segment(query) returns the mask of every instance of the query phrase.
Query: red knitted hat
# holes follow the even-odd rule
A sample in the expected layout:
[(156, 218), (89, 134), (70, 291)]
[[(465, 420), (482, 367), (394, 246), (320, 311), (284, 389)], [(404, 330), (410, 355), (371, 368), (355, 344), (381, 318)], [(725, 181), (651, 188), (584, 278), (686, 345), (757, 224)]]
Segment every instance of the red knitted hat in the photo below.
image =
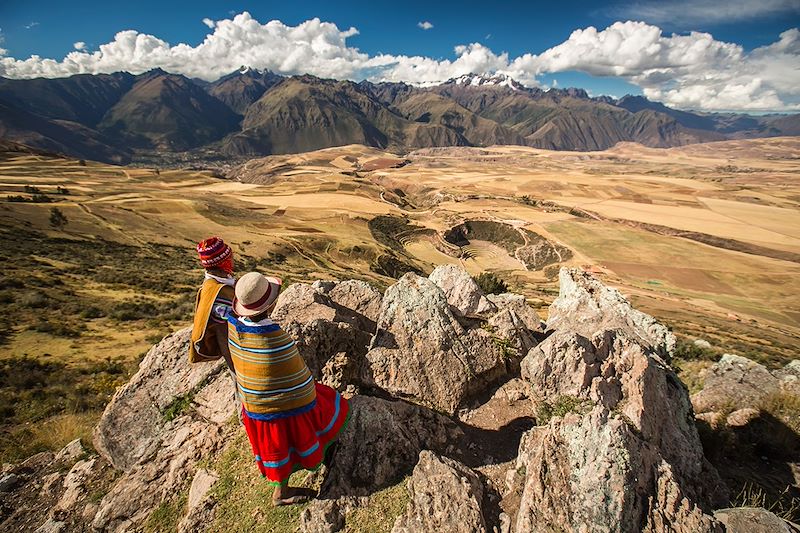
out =
[(232, 250), (230, 246), (226, 244), (223, 240), (217, 237), (212, 237), (199, 242), (196, 249), (199, 255), (201, 264), (205, 268), (209, 268), (217, 266), (231, 256)]

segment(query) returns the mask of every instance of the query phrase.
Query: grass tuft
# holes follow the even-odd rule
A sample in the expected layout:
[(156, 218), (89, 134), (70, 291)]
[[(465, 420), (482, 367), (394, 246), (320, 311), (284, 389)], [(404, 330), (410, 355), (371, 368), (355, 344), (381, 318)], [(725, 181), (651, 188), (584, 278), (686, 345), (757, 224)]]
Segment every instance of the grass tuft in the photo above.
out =
[(776, 495), (771, 495), (766, 492), (759, 486), (753, 483), (746, 483), (732, 501), (732, 507), (761, 507), (773, 513), (783, 519), (792, 522), (797, 522), (800, 518), (800, 498), (790, 495), (791, 486), (788, 486)]
[(558, 397), (553, 403), (543, 402), (538, 406), (536, 418), (537, 425), (542, 425), (546, 424), (553, 418), (558, 417), (562, 417), (571, 412), (582, 414), (588, 413), (588, 400), (568, 395), (563, 395)]
[(162, 502), (157, 508), (152, 511), (144, 525), (144, 531), (148, 533), (171, 533), (175, 532), (180, 521), (183, 517), (188, 499), (188, 489), (180, 494), (177, 498)]

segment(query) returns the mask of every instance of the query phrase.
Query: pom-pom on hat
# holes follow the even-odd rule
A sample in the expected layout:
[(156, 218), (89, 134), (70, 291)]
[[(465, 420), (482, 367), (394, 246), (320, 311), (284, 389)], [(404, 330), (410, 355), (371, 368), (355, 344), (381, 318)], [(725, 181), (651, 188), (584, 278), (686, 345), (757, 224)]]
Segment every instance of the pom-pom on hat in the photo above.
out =
[(203, 268), (211, 268), (219, 265), (232, 255), (232, 251), (231, 247), (218, 237), (213, 237), (200, 241), (196, 248)]
[(244, 275), (236, 282), (235, 289), (235, 297), (233, 303), (233, 310), (238, 316), (247, 317), (257, 315), (269, 308), (276, 300), (280, 291), (282, 281), (278, 278), (265, 276), (257, 272), (251, 272)]

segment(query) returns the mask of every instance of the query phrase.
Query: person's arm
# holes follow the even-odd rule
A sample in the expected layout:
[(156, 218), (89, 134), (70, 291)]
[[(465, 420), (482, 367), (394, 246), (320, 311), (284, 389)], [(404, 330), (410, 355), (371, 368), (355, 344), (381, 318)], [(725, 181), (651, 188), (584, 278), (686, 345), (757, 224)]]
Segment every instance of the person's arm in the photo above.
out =
[(231, 356), (228, 341), (227, 324), (215, 324), (215, 338), (218, 348), (218, 353), (220, 353), (224, 359), (230, 371), (235, 375), (235, 370)]

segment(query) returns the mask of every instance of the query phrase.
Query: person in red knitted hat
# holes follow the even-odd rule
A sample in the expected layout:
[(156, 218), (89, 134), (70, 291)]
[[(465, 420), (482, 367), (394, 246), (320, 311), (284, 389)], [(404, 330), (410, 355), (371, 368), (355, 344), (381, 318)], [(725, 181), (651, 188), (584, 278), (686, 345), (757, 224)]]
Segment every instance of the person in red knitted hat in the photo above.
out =
[(224, 358), (235, 381), (235, 369), (232, 362), (228, 345), (227, 326), (227, 317), (230, 312), (234, 297), (234, 288), (235, 284), (233, 254), (231, 247), (218, 237), (213, 237), (200, 241), (196, 248), (201, 264), (205, 270), (205, 279), (197, 294), (193, 327), (189, 349), (189, 359), (191, 363), (217, 360), (221, 357)]

